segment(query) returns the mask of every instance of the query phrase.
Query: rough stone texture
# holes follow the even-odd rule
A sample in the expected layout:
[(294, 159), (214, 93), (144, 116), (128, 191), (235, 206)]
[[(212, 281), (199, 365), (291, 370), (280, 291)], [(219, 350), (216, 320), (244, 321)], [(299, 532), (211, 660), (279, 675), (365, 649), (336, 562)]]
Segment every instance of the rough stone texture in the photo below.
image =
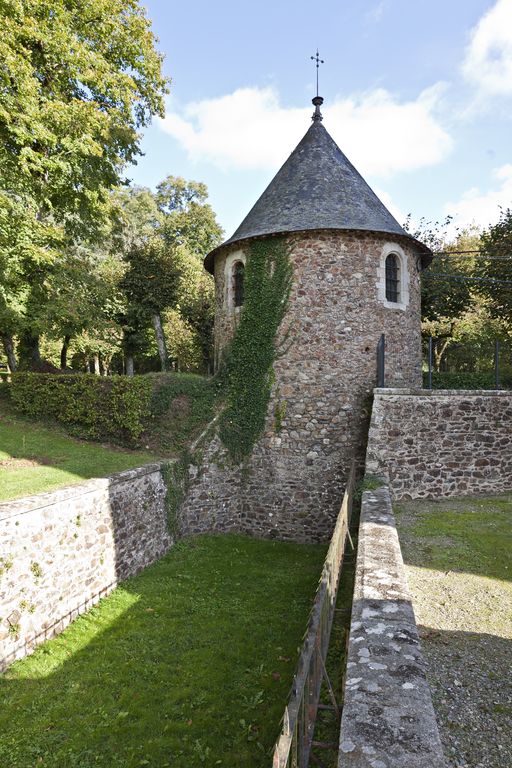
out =
[(388, 478), (393, 499), (428, 498), (502, 492), (512, 490), (512, 393), (503, 391), (447, 391), (376, 389), (368, 441), (366, 472)]
[[(344, 483), (354, 454), (363, 462), (372, 390), (376, 383), (376, 347), (381, 334), (385, 329), (387, 349), (387, 374), (389, 382), (407, 387), (421, 384), (420, 296), (416, 249), (407, 241), (373, 233), (328, 231), (288, 236), (294, 278), (289, 310), (283, 322), (283, 332), (290, 330), (294, 343), (275, 365), (276, 382), (268, 414), (266, 431), (243, 470), (229, 468), (225, 453), (216, 443), (209, 447), (181, 514), (184, 533), (213, 528), (245, 531), (254, 535), (305, 540), (328, 540), (336, 517)], [(406, 309), (388, 308), (378, 299), (378, 273), (382, 252), (391, 241), (401, 248), (407, 261), (409, 276), (409, 303)], [(229, 342), (237, 315), (226, 307), (225, 261), (237, 246), (225, 249), (216, 256), (216, 332), (217, 358)], [(287, 407), (279, 434), (274, 427), (274, 413), (276, 404)]]
[(388, 489), (384, 486), (375, 491), (364, 493), (362, 501), (355, 588), (348, 651), (348, 659), (340, 737), (339, 768), (442, 768), (445, 764), (429, 688), (426, 680), (424, 660), (421, 651)]
[(164, 554), (170, 546), (165, 503), (166, 490), (160, 465), (154, 464), (119, 473), (107, 479), (92, 480), (76, 486), (0, 504), (0, 669), (31, 652), (36, 645), (61, 631), (75, 618), (112, 590), (119, 581), (137, 573)]

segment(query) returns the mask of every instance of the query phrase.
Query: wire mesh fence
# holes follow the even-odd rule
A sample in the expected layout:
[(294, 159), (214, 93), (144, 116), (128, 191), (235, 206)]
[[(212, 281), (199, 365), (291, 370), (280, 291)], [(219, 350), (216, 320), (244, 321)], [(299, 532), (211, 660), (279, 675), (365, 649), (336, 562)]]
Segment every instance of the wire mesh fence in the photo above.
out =
[[(455, 342), (449, 338), (424, 337), (422, 341), (422, 363), (423, 387), (430, 389), (461, 389), (472, 390), (487, 389), (491, 390), (512, 389), (512, 342), (498, 339), (489, 339), (472, 342)], [(413, 380), (413, 373), (420, 360), (410, 360), (403, 349), (394, 349), (383, 333), (378, 342), (376, 351), (377, 363), (377, 386), (381, 388), (399, 386), (407, 386), (409, 381)], [(401, 381), (397, 371), (406, 377)]]
[(423, 382), (425, 387), (436, 389), (512, 389), (512, 344), (507, 341), (490, 339), (476, 342), (454, 342), (450, 339), (427, 337), (423, 339)]

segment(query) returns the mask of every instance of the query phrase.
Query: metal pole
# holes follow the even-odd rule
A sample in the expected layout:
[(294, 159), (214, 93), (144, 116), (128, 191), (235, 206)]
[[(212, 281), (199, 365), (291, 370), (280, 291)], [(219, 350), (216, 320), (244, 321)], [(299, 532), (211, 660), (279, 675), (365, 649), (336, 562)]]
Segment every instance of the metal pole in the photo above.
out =
[(433, 358), (433, 339), (430, 335), (428, 346), (428, 387), (431, 391), (432, 387), (432, 380)]
[(380, 337), (377, 347), (377, 385), (380, 389), (385, 387), (385, 336), (383, 333)]
[(500, 344), (499, 340), (495, 339), (494, 361), (495, 383), (495, 389), (498, 390), (500, 389), (500, 377), (499, 362)]

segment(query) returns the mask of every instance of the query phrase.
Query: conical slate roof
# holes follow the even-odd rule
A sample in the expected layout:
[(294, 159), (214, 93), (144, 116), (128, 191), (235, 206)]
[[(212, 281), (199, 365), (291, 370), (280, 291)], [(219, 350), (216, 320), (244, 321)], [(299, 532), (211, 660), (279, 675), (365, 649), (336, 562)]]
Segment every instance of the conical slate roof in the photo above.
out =
[[(321, 117), (315, 120), (303, 138), (276, 175), (233, 235), (219, 247), (256, 237), (274, 234), (323, 229), (336, 230), (360, 230), (387, 233), (408, 238), (414, 241), (422, 253), (422, 260), (425, 266), (430, 260), (430, 252), (426, 246), (416, 241), (402, 228), (343, 153), (320, 122)], [(205, 268), (212, 273), (217, 248), (207, 255), (204, 262)]]

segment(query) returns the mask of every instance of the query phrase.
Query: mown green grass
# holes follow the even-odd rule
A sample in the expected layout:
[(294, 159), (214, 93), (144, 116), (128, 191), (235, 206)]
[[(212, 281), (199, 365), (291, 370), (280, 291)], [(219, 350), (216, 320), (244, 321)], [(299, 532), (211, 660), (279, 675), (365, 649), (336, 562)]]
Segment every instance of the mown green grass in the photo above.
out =
[(405, 561), (410, 564), (443, 571), (456, 570), (503, 580), (512, 580), (512, 494), (497, 497), (481, 498), (446, 499), (433, 501), (416, 501), (394, 504)]
[[(7, 389), (0, 393), (0, 501), (51, 490), (94, 477), (102, 477), (165, 457), (180, 456), (213, 418), (219, 383), (214, 379), (192, 374), (169, 373), (165, 374), (150, 374), (154, 388), (149, 416), (137, 450), (91, 441), (79, 440), (66, 433), (66, 428), (51, 421), (35, 421), (14, 413)], [(30, 460), (31, 465), (17, 465), (14, 460)]]
[[(116, 472), (141, 465), (155, 460), (155, 455), (149, 452), (124, 450), (96, 443), (89, 443), (69, 437), (59, 428), (46, 426), (12, 415), (8, 404), (4, 400), (0, 404), (0, 502), (76, 483), (92, 477), (104, 477)], [(17, 465), (18, 460), (27, 460), (32, 463), (27, 466)]]
[(271, 765), (271, 748), (278, 734), (296, 660), (325, 553), (325, 547), (254, 540), (235, 535), (202, 537), (176, 545), (165, 558), (122, 586), (55, 639), (40, 647), (32, 656), (11, 666), (0, 682), (0, 765), (12, 768), (48, 767), (55, 768), (113, 768), (218, 766), (256, 768)]

